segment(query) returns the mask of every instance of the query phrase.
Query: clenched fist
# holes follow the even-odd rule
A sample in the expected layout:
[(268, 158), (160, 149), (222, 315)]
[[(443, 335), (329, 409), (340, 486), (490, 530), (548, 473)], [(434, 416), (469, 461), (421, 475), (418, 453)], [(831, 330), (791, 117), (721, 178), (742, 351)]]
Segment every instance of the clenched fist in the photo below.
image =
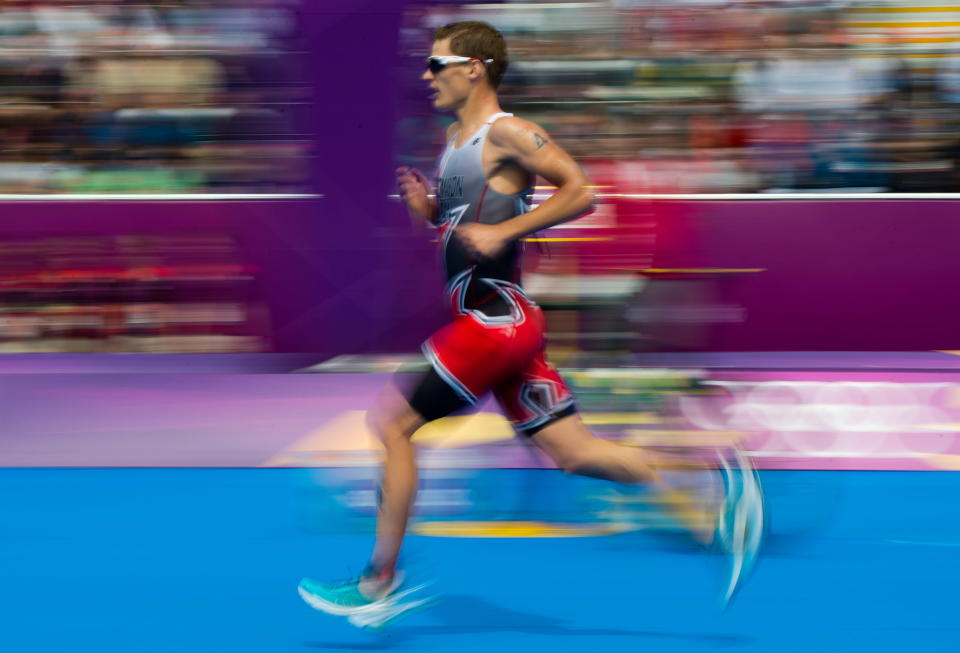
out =
[(401, 198), (407, 206), (410, 211), (430, 220), (434, 218), (436, 210), (436, 203), (429, 197), (431, 189), (429, 181), (418, 169), (405, 166), (397, 169), (397, 182)]
[(501, 228), (496, 225), (490, 225), (479, 223), (469, 223), (456, 227), (455, 236), (468, 252), (479, 259), (488, 259), (496, 256), (503, 251), (510, 241), (503, 234)]

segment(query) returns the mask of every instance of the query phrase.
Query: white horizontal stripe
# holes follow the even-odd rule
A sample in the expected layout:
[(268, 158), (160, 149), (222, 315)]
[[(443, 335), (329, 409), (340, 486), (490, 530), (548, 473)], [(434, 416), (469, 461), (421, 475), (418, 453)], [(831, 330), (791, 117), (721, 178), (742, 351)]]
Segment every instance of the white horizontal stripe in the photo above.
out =
[[(910, 26), (904, 25), (897, 28), (896, 33), (896, 37), (902, 37), (907, 34), (915, 34), (919, 35), (923, 34), (930, 35), (942, 34), (947, 36), (951, 36), (957, 34), (957, 27), (933, 26)], [(848, 27), (848, 30), (851, 34), (859, 36), (881, 32), (886, 34), (892, 31), (888, 28), (866, 27)]]
[(28, 201), (32, 202), (55, 201), (201, 201), (264, 200), (315, 199), (324, 198), (323, 194), (53, 194), (39, 195), (17, 194), (0, 194), (0, 201)]
[(561, 9), (608, 8), (606, 4), (601, 2), (575, 2), (565, 3), (562, 2), (558, 3), (527, 3), (505, 4), (478, 4), (468, 5), (469, 9), (474, 10), (488, 10), (495, 11), (499, 13), (512, 10), (528, 10)]
[[(676, 200), (716, 201), (765, 200), (929, 200), (960, 200), (960, 193), (892, 193), (882, 192), (870, 193), (819, 192), (815, 193), (730, 193), (726, 194), (704, 193), (673, 193), (601, 193), (596, 196), (600, 199)], [(392, 194), (387, 197), (392, 200), (400, 200), (399, 195)], [(549, 195), (538, 195), (534, 199), (546, 199)]]
[(722, 194), (598, 194), (600, 199), (609, 198), (655, 200), (693, 200), (714, 201), (745, 200), (889, 200), (897, 199), (924, 200), (960, 200), (960, 193), (841, 193), (778, 193)]
[(920, 452), (909, 452), (905, 451), (893, 452), (847, 451), (817, 451), (809, 452), (787, 451), (771, 451), (757, 450), (742, 452), (752, 458), (787, 458), (794, 459), (839, 458), (886, 459), (915, 459), (924, 458), (930, 454)]
[(596, 60), (551, 60), (518, 62), (513, 66), (513, 70), (526, 71), (558, 70), (571, 71), (611, 71), (632, 70), (638, 66), (638, 61), (627, 59), (598, 59)]

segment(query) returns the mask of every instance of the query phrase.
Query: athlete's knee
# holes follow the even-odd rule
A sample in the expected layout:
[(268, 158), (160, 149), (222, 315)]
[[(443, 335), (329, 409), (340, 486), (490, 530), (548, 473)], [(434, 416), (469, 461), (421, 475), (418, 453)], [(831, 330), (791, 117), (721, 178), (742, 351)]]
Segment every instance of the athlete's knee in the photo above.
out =
[(395, 423), (397, 421), (380, 410), (370, 410), (366, 416), (366, 424), (368, 429), (382, 442), (386, 445), (402, 436)]
[(368, 429), (388, 448), (397, 445), (406, 445), (414, 433), (422, 424), (422, 420), (412, 411), (388, 411), (381, 409), (374, 409), (367, 412), (366, 421)]

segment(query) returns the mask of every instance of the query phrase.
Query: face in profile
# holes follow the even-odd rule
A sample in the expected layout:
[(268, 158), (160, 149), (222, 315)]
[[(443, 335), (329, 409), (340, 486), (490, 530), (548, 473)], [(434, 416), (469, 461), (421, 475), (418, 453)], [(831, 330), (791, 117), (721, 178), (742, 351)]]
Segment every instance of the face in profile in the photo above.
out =
[[(428, 82), (431, 92), (431, 98), (434, 108), (443, 111), (451, 111), (460, 108), (466, 101), (471, 89), (471, 80), (470, 75), (476, 62), (447, 63), (442, 69), (435, 72), (428, 68), (423, 74), (422, 79)], [(455, 56), (450, 47), (450, 38), (434, 42), (431, 52), (431, 56)]]

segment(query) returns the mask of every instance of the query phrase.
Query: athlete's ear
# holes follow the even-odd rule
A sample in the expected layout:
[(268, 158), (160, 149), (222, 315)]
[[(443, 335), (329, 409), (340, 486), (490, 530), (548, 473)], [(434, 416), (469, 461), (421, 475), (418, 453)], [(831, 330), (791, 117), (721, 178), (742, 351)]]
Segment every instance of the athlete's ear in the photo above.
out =
[(471, 79), (478, 79), (483, 76), (483, 72), (484, 67), (482, 63), (475, 60), (469, 63), (471, 63), (470, 75)]

